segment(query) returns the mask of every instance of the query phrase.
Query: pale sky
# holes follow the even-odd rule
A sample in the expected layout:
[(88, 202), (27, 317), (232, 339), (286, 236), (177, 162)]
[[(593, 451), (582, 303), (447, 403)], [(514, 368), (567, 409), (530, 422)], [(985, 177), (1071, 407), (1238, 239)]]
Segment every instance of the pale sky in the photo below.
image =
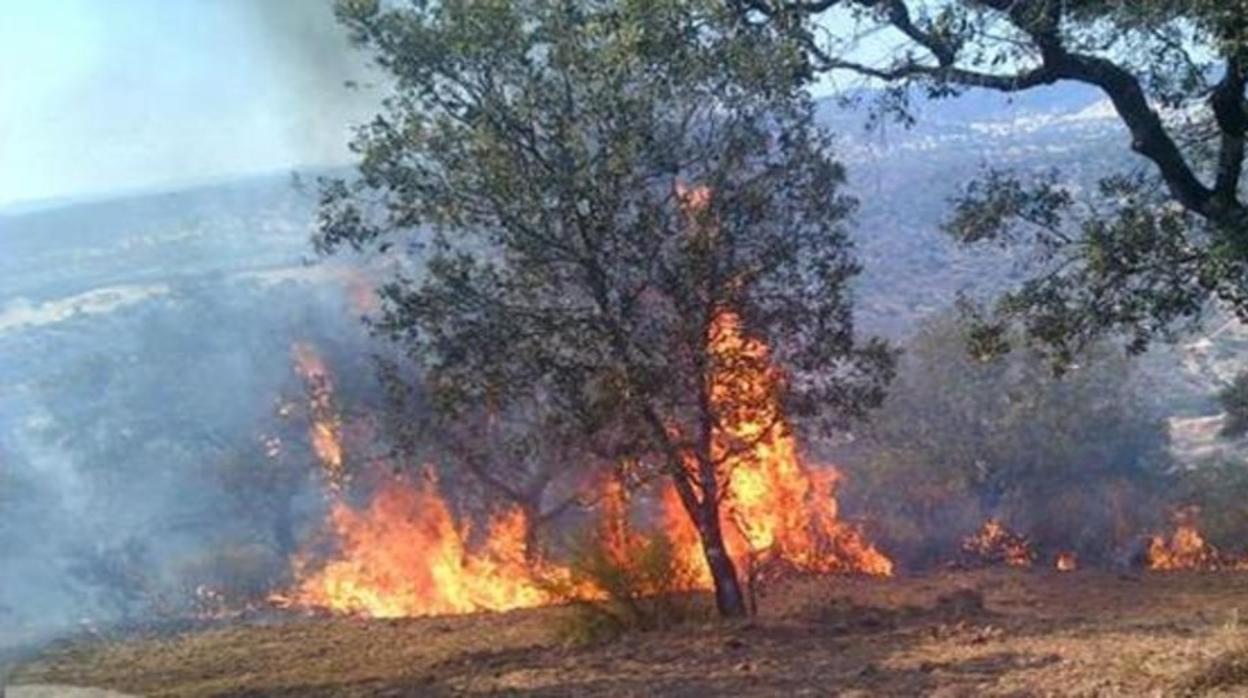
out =
[(350, 49), (325, 0), (32, 0), (25, 2), (0, 2), (0, 207), (16, 202), (66, 196), (80, 196), (310, 165), (347, 163), (348, 124), (363, 120), (375, 110), (375, 98), (345, 89), (343, 81), (367, 79), (361, 54)]
[(376, 111), (377, 90), (353, 91), (342, 86), (346, 80), (369, 82), (364, 56), (351, 48), (331, 13), (332, 0), (0, 0), (0, 209), (13, 203), (53, 198), (89, 196), (308, 166), (348, 163), (349, 124), (363, 122)]

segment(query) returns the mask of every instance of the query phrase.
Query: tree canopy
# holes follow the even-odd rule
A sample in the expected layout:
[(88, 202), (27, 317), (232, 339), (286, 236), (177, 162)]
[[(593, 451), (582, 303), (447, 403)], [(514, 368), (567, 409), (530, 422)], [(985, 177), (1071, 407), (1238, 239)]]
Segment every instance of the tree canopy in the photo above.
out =
[[(1079, 349), (1105, 333), (1128, 333), (1131, 350), (1142, 351), (1152, 339), (1196, 321), (1214, 300), (1227, 304), (1242, 319), (1248, 318), (1248, 209), (1242, 187), (1248, 112), (1248, 5), (1242, 0), (1145, 0), (1140, 2), (1051, 0), (740, 0), (735, 3), (746, 20), (788, 27), (804, 45), (812, 72), (862, 76), (886, 87), (884, 108), (907, 119), (911, 93), (944, 99), (974, 88), (1015, 93), (1061, 82), (1083, 83), (1103, 93), (1129, 134), (1130, 148), (1149, 164), (1102, 180), (1093, 211), (1080, 207), (1061, 176), (1033, 181), (996, 169), (968, 186), (947, 226), (962, 241), (1037, 244), (1044, 259), (1034, 277), (1001, 300), (994, 322), (1017, 321), (1060, 363), (1071, 361)], [(864, 38), (896, 46), (880, 61), (864, 47)]]
[[(731, 462), (752, 444), (721, 444), (733, 425), (763, 415), (775, 419), (777, 399), (805, 423), (828, 425), (857, 416), (881, 399), (892, 356), (882, 341), (856, 342), (849, 283), (858, 270), (843, 223), (853, 204), (839, 189), (845, 175), (813, 121), (813, 105), (805, 91), (802, 47), (772, 25), (745, 25), (731, 8), (719, 2), (530, 2), (443, 2), (385, 11), (374, 2), (341, 2), (339, 13), (396, 83), (383, 113), (359, 132), (360, 178), (326, 188), (319, 242), (324, 250), (409, 245), (417, 264), (383, 288), (384, 308), (375, 328), (407, 346), (425, 369), (434, 404), (449, 415), (474, 405), (498, 410), (540, 394), (544, 408), (579, 430), (602, 453), (636, 462), (643, 472), (669, 477), (701, 536), (721, 612), (738, 615), (744, 608), (734, 569), (723, 548), (718, 509)], [(766, 390), (732, 388), (773, 371), (773, 363), (785, 375)]]

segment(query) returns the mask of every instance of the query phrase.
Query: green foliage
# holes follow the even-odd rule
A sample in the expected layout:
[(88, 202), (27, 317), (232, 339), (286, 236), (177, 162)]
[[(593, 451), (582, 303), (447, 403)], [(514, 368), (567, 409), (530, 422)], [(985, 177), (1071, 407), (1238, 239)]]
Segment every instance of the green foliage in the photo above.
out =
[[(398, 94), (354, 144), (363, 157), (360, 182), (327, 188), (319, 241), (322, 248), (387, 246), (413, 238), (426, 244), (422, 278), (402, 276), (384, 287), (385, 312), (376, 329), (407, 344), (428, 366), (435, 404), (449, 410), (516, 399), (543, 387), (553, 404), (594, 433), (643, 425), (634, 442), (655, 441), (653, 411), (669, 423), (686, 421), (690, 398), (705, 392), (706, 341), (716, 315), (727, 307), (742, 315), (748, 331), (772, 341), (776, 357), (804, 379), (788, 384), (793, 410), (814, 415), (855, 415), (879, 399), (889, 357), (881, 343), (855, 347), (846, 282), (857, 272), (842, 221), (852, 205), (839, 191), (843, 170), (826, 156), (827, 143), (813, 126), (811, 102), (797, 90), (795, 47), (772, 32), (742, 29), (715, 3), (451, 3), (406, 11), (345, 13), (347, 20), (397, 80)], [(681, 187), (712, 187), (705, 209), (692, 213)], [(741, 371), (758, 369), (740, 356)]]
[[(1130, 135), (1130, 148), (1148, 162), (1104, 179), (1095, 193), (1057, 172), (1024, 178), (993, 169), (967, 186), (947, 226), (958, 239), (970, 243), (992, 241), (1037, 251), (1030, 279), (1002, 300), (988, 326), (1016, 325), (1061, 368), (1102, 336), (1126, 334), (1130, 351), (1143, 351), (1151, 341), (1187, 328), (1217, 300), (1248, 322), (1248, 201), (1244, 197), (1245, 136), (1248, 132), (1248, 4), (1243, 0), (1175, 0), (1060, 2), (1041, 0), (837, 0), (815, 3), (741, 3), (746, 20), (783, 26), (800, 38), (814, 71), (856, 74), (886, 86), (876, 108), (906, 124), (915, 122), (911, 93), (935, 99), (951, 98), (976, 88), (1015, 94), (1070, 81), (1100, 92)], [(903, 38), (903, 43), (880, 61), (859, 40), (883, 32)]]
[(951, 315), (927, 323), (909, 345), (896, 382), (853, 463), (852, 487), (884, 537), (884, 548), (919, 566), (947, 558), (961, 537), (973, 532), (988, 515), (998, 516), (1045, 548), (1077, 549), (1087, 560), (1107, 556), (1114, 544), (1145, 527), (1141, 517), (1165, 511), (1153, 504), (1168, 465), (1165, 422), (1150, 415), (1132, 381), (1128, 359), (1101, 349), (1096, 356), (1086, 355), (1062, 377), (1054, 377), (1047, 362), (1034, 353), (1017, 352), (990, 361), (966, 351), (966, 328)]
[[(634, 458), (652, 473), (673, 476), (686, 508), (714, 521), (728, 461), (703, 436), (740, 415), (765, 413), (779, 399), (804, 426), (828, 426), (861, 416), (880, 401), (893, 363), (882, 340), (857, 341), (849, 285), (858, 270), (844, 223), (854, 204), (841, 191), (844, 169), (830, 157), (830, 140), (816, 128), (801, 46), (774, 26), (745, 24), (727, 5), (709, 0), (594, 2), (531, 0), (523, 2), (443, 2), (391, 10), (374, 3), (343, 3), (339, 14), (395, 81), (396, 92), (353, 144), (361, 159), (358, 181), (330, 183), (324, 191), (318, 244), (326, 252), (345, 246), (384, 252), (397, 244), (411, 254), (412, 270), (386, 283), (377, 331), (403, 344), (421, 364), (437, 413), (452, 417), (477, 407), (503, 412), (540, 395), (547, 426), (573, 429), (594, 452)], [(712, 375), (720, 386), (739, 384), (733, 377), (761, 375), (774, 361), (787, 373), (774, 389), (712, 400)], [(769, 357), (740, 345), (712, 351), (726, 312), (736, 314), (742, 335), (768, 342)], [(726, 614), (744, 611), (730, 564), (714, 573)], [(684, 467), (688, 454), (700, 461), (697, 470)]]
[(961, 242), (1012, 245), (1036, 250), (1036, 274), (998, 300), (993, 314), (979, 312), (982, 328), (1019, 324), (1038, 351), (1043, 351), (1060, 371), (1074, 361), (1076, 356), (1111, 332), (1124, 334), (1130, 353), (1143, 353), (1154, 338), (1173, 338), (1176, 330), (1193, 329), (1204, 314), (1211, 294), (1241, 308), (1248, 298), (1245, 277), (1229, 270), (1241, 268), (1243, 263), (1195, 250), (1190, 239), (1209, 224), (1187, 210), (1166, 205), (1165, 197), (1144, 178), (1109, 177), (1100, 182), (1098, 214), (1088, 216), (1052, 174), (1036, 182), (1025, 183), (1013, 175), (992, 171), (986, 178), (971, 183), (956, 201), (953, 215), (944, 227)]
[(1218, 399), (1226, 415), (1222, 430), (1223, 435), (1229, 437), (1237, 437), (1248, 433), (1248, 371), (1244, 371), (1235, 376), (1232, 383), (1219, 392)]
[(601, 591), (606, 598), (599, 600), (575, 599), (567, 615), (560, 617), (557, 632), (563, 640), (576, 644), (607, 641), (628, 633), (661, 630), (710, 617), (710, 607), (701, 595), (690, 591), (691, 574), (676, 557), (671, 540), (659, 532), (631, 542), (625, 551), (614, 550), (601, 536), (590, 536), (577, 546), (570, 565), (574, 585), (583, 588), (586, 584)]

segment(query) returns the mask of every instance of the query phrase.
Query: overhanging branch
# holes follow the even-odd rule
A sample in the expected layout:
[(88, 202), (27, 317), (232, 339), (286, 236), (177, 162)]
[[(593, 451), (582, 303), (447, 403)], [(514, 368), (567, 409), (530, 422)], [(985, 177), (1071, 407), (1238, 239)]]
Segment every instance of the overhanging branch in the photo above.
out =
[[(1216, 186), (1205, 186), (1149, 101), (1138, 77), (1110, 59), (1070, 51), (1061, 37), (1063, 3), (1052, 0), (974, 0), (969, 3), (996, 12), (1031, 42), (1040, 64), (1011, 74), (985, 72), (957, 65), (960, 46), (938, 33), (915, 25), (905, 0), (850, 0), (856, 6), (882, 10), (881, 20), (933, 55), (930, 61), (912, 60), (880, 68), (835, 56), (820, 48), (809, 32), (801, 37), (818, 71), (844, 70), (886, 82), (928, 81), (939, 84), (1014, 92), (1067, 80), (1095, 86), (1110, 99), (1119, 117), (1131, 134), (1133, 149), (1154, 163), (1172, 195), (1185, 208), (1216, 223), (1241, 222), (1246, 212), (1236, 196), (1242, 172), (1248, 118), (1244, 105), (1245, 67), (1237, 60), (1228, 61), (1227, 76), (1214, 93), (1214, 107), (1223, 138)], [(780, 6), (788, 10), (814, 13), (817, 6), (825, 10), (839, 3), (796, 2)]]

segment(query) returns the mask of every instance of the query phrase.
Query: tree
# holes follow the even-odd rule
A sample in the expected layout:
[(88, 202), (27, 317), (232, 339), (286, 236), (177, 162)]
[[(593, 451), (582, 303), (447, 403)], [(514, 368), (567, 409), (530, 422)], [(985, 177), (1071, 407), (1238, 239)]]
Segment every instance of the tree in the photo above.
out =
[(444, 491), (451, 490), (461, 495), (468, 488), (488, 505), (500, 501), (504, 507), (515, 507), (523, 513), (525, 557), (532, 564), (544, 557), (543, 531), (571, 510), (591, 504), (588, 488), (599, 483), (608, 465), (602, 456), (585, 450), (574, 429), (569, 429), (547, 410), (540, 395), (513, 401), (504, 412), (482, 405), (465, 406), (449, 416), (430, 409), (420, 378), (403, 374), (407, 367), (392, 359), (380, 360), (379, 371), (388, 396), (382, 414), (383, 429), (401, 461), (411, 463), (445, 463), (453, 487), (440, 478)]
[[(1243, 0), (812, 0), (736, 0), (743, 19), (786, 27), (805, 47), (812, 72), (859, 75), (886, 85), (884, 108), (904, 118), (911, 88), (934, 98), (951, 97), (973, 88), (1015, 93), (1065, 81), (1088, 85), (1106, 95), (1130, 136), (1131, 148), (1152, 166), (1104, 179), (1096, 212), (1080, 214), (1069, 189), (1054, 177), (1029, 183), (1007, 172), (992, 171), (967, 187), (947, 228), (965, 242), (1038, 243), (1045, 254), (1038, 274), (1001, 300), (986, 328), (1017, 320), (1062, 365), (1103, 333), (1127, 332), (1132, 351), (1143, 351), (1152, 339), (1197, 321), (1212, 299), (1223, 301), (1243, 320), (1248, 319), (1248, 204), (1242, 188), (1248, 113), (1248, 4)], [(881, 64), (867, 60), (860, 39), (867, 36), (895, 38), (899, 45)]]
[[(500, 411), (540, 393), (551, 413), (599, 452), (636, 460), (648, 472), (669, 478), (699, 534), (722, 614), (741, 615), (745, 609), (736, 571), (723, 542), (719, 506), (731, 479), (727, 467), (753, 444), (721, 445), (736, 423), (766, 413), (779, 398), (802, 425), (826, 427), (860, 414), (880, 400), (892, 357), (882, 341), (856, 342), (848, 283), (858, 270), (842, 223), (852, 204), (839, 190), (844, 175), (812, 121), (812, 103), (802, 89), (798, 46), (771, 27), (748, 27), (718, 1), (530, 2), (446, 2), (382, 11), (376, 2), (342, 2), (339, 14), (397, 83), (383, 113), (361, 131), (353, 146), (362, 157), (359, 181), (330, 183), (325, 190), (319, 247), (384, 250), (407, 241), (424, 257), (417, 269), (383, 286), (384, 309), (375, 329), (405, 344), (424, 368), (434, 406), (448, 415), (475, 406)], [(771, 391), (718, 391), (767, 372), (769, 359), (786, 373)], [(733, 332), (770, 344), (770, 359), (751, 341), (723, 348), (722, 335)]]
[(1000, 517), (1047, 549), (1077, 549), (1083, 559), (1107, 559), (1116, 545), (1155, 522), (1148, 519), (1165, 511), (1154, 505), (1170, 465), (1166, 422), (1142, 407), (1141, 386), (1133, 380), (1131, 359), (1097, 344), (1060, 378), (1053, 377), (1045, 360), (1033, 352), (1019, 351), (989, 361), (967, 351), (966, 328), (952, 312), (925, 322), (909, 343), (888, 396), (850, 458), (853, 482), (871, 519), (882, 522), (892, 550), (916, 565), (935, 563), (988, 516)]

